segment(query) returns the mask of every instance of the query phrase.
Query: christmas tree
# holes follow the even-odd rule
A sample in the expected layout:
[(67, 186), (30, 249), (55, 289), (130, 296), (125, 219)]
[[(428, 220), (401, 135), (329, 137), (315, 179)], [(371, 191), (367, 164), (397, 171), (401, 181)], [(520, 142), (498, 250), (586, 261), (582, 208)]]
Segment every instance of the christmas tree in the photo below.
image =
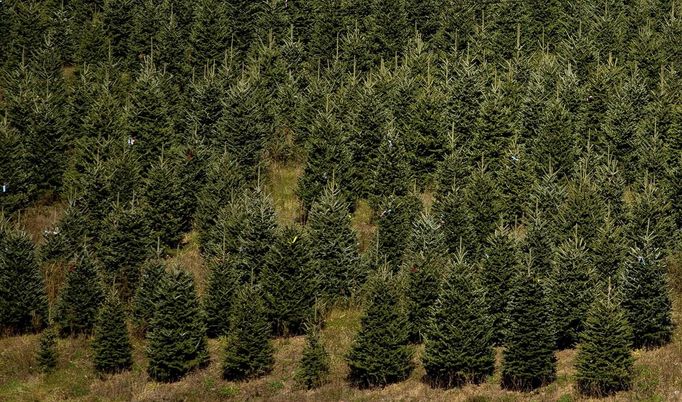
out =
[(631, 351), (632, 332), (624, 312), (613, 294), (609, 284), (607, 292), (596, 297), (590, 309), (585, 322), (585, 330), (581, 336), (581, 341), (576, 359), (576, 376), (578, 389), (582, 394), (600, 397), (610, 395), (630, 388), (632, 383), (634, 361)]
[(132, 354), (132, 346), (129, 337), (125, 316), (124, 307), (119, 298), (115, 290), (112, 289), (107, 296), (99, 311), (94, 329), (94, 338), (92, 342), (92, 346), (94, 354), (94, 365), (96, 370), (100, 373), (115, 373), (131, 369), (133, 363)]
[(171, 271), (162, 277), (159, 286), (155, 310), (147, 335), (147, 354), (149, 361), (147, 372), (153, 380), (161, 382), (173, 382), (179, 380), (192, 370), (208, 365), (209, 359), (204, 318), (196, 292), (192, 276), (180, 267), (176, 267)]
[(674, 326), (672, 319), (672, 303), (667, 278), (665, 260), (660, 250), (655, 246), (656, 242), (652, 233), (645, 233), (641, 241), (642, 247), (636, 247), (631, 250), (625, 264), (625, 279), (622, 287), (623, 297), (622, 305), (633, 333), (633, 346), (650, 348), (660, 346), (670, 342), (673, 334)]
[(447, 388), (461, 385), (468, 382), (477, 383), (484, 381), (487, 376), (492, 375), (494, 369), (495, 357), (493, 346), (493, 323), (488, 313), (488, 307), (485, 290), (475, 274), (475, 269), (464, 260), (464, 253), (460, 251), (454, 264), (450, 266), (439, 292), (438, 299), (433, 307), (425, 333), (425, 349), (422, 359), (428, 381), (433, 385)]
[(135, 294), (132, 305), (132, 314), (136, 325), (142, 333), (146, 332), (156, 311), (156, 306), (159, 299), (159, 288), (165, 273), (165, 266), (163, 261), (157, 257), (152, 259), (144, 263), (141, 269), (140, 281)]
[(243, 262), (238, 255), (228, 254), (222, 251), (208, 261), (209, 272), (207, 289), (203, 301), (203, 307), (206, 314), (207, 335), (212, 338), (228, 335), (231, 319), (231, 314), (234, 297), (240, 283)]
[(507, 309), (508, 321), (508, 326), (505, 338), (505, 349), (503, 354), (502, 375), (502, 388), (529, 391), (552, 382), (556, 377), (556, 358), (554, 354), (555, 342), (552, 324), (551, 312), (547, 308), (549, 300), (543, 285), (533, 274), (529, 265), (529, 273), (518, 273), (513, 284)]
[(303, 388), (309, 390), (317, 388), (325, 383), (330, 370), (330, 358), (320, 338), (320, 330), (317, 324), (308, 324), (308, 328), (306, 331), (306, 342), (298, 368), (295, 374), (295, 379), (298, 385)]
[(386, 270), (382, 270), (371, 279), (368, 290), (367, 305), (361, 320), (361, 329), (354, 339), (350, 351), (346, 357), (350, 369), (349, 380), (355, 385), (362, 388), (373, 387), (379, 387), (404, 380), (409, 376), (413, 369), (412, 357), (413, 353), (409, 341), (409, 324), (406, 311), (401, 301), (402, 297), (396, 281)]
[(39, 348), (36, 357), (37, 363), (40, 369), (44, 373), (49, 373), (55, 370), (57, 366), (58, 353), (57, 348), (57, 332), (54, 327), (50, 326), (43, 331), (39, 340)]
[(104, 294), (99, 277), (101, 270), (93, 255), (88, 250), (83, 250), (81, 254), (74, 262), (67, 273), (64, 286), (60, 291), (55, 313), (55, 324), (57, 324), (62, 335), (90, 334), (95, 324), (97, 313), (104, 300)]
[(8, 223), (3, 222), (3, 218), (0, 214), (0, 331), (19, 334), (31, 331), (38, 331), (46, 327), (48, 316), (48, 303), (45, 285), (36, 256), (33, 242), (27, 233), (11, 229)]
[(227, 380), (246, 380), (260, 377), (270, 372), (274, 363), (274, 351), (270, 341), (270, 325), (267, 319), (267, 313), (262, 294), (262, 290), (253, 285), (244, 285), (237, 293), (231, 310), (232, 314), (228, 339), (223, 360), (223, 378)]

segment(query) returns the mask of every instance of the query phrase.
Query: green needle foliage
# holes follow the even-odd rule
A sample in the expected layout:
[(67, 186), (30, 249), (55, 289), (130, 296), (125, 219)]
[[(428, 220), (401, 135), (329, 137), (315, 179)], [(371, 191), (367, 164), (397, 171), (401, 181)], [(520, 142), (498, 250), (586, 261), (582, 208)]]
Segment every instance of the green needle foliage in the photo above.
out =
[(321, 287), (318, 294), (323, 294), (332, 299), (349, 297), (352, 291), (356, 289), (360, 283), (358, 247), (356, 235), (351, 226), (351, 217), (348, 211), (348, 206), (342, 197), (336, 184), (332, 182), (328, 185), (319, 201), (313, 205), (309, 219), (308, 226), (313, 247), (312, 252), (312, 271), (319, 276), (317, 282)]
[(141, 273), (140, 282), (135, 294), (132, 305), (132, 313), (137, 329), (144, 333), (147, 331), (155, 312), (157, 303), (159, 299), (159, 290), (160, 284), (165, 273), (165, 266), (163, 261), (158, 258), (154, 258), (147, 261), (141, 268)]
[(208, 283), (203, 302), (203, 306), (206, 314), (207, 323), (207, 335), (212, 338), (228, 335), (231, 319), (230, 315), (232, 310), (233, 300), (240, 283), (240, 273), (242, 269), (243, 261), (237, 256), (223, 252), (211, 258), (208, 263), (209, 270)]
[(209, 364), (209, 358), (203, 312), (201, 311), (192, 276), (180, 267), (175, 267), (172, 271), (163, 276), (159, 284), (158, 295), (158, 300), (155, 305), (156, 309), (147, 334), (147, 354), (149, 361), (147, 372), (151, 379), (161, 382), (173, 382), (179, 380), (191, 371)]
[(252, 285), (244, 285), (237, 293), (232, 308), (231, 324), (223, 360), (222, 374), (224, 379), (234, 381), (242, 381), (261, 377), (267, 374), (272, 370), (274, 363), (274, 350), (270, 341), (271, 329), (267, 317), (267, 313), (263, 299), (262, 291), (259, 287)]
[(97, 372), (102, 373), (115, 373), (131, 369), (133, 363), (132, 354), (132, 347), (129, 336), (126, 321), (124, 307), (120, 300), (116, 291), (112, 288), (99, 311), (94, 331), (94, 338), (92, 344), (94, 355), (94, 365)]
[(265, 257), (265, 264), (261, 274), (261, 278), (269, 319), (272, 324), (274, 333), (278, 335), (295, 335), (303, 333), (305, 323), (311, 318), (316, 298), (315, 290), (317, 286), (315, 274), (310, 268), (311, 254), (311, 244), (307, 233), (299, 227), (291, 226), (279, 230), (272, 246)]
[(547, 294), (542, 283), (531, 273), (519, 273), (515, 279), (507, 308), (508, 320), (508, 326), (505, 338), (505, 349), (503, 354), (502, 375), (502, 388), (525, 391), (529, 391), (553, 382), (556, 377), (556, 358), (554, 354), (555, 344), (551, 313), (547, 308), (549, 304)]
[(43, 373), (48, 373), (52, 372), (56, 369), (58, 356), (57, 345), (57, 332), (55, 327), (51, 326), (43, 331), (39, 339), (39, 348), (36, 355), (36, 358), (38, 366)]
[(0, 214), (0, 332), (15, 334), (25, 333), (31, 331), (39, 331), (46, 326), (48, 315), (48, 303), (45, 285), (35, 253), (35, 248), (31, 239), (27, 233), (9, 228)]
[(409, 342), (409, 324), (407, 315), (396, 280), (383, 268), (374, 278), (370, 279), (367, 304), (361, 320), (361, 329), (354, 339), (350, 351), (346, 357), (350, 370), (348, 378), (351, 383), (361, 388), (380, 387), (405, 380), (413, 370), (412, 356), (413, 352)]
[(306, 334), (306, 342), (298, 368), (295, 374), (295, 382), (302, 388), (309, 390), (318, 388), (326, 382), (330, 371), (330, 358), (320, 337), (320, 330), (318, 325), (313, 324), (309, 324)]
[(493, 323), (489, 315), (485, 289), (476, 275), (474, 267), (464, 261), (464, 254), (460, 252), (454, 265), (448, 268), (448, 273), (441, 287), (438, 299), (433, 307), (425, 333), (423, 362), (427, 381), (434, 386), (448, 388), (462, 385), (469, 382), (480, 383), (493, 373), (495, 361), (495, 355), (493, 347)]
[(656, 248), (653, 235), (647, 233), (641, 241), (644, 247), (632, 249), (626, 263), (625, 274), (625, 279), (622, 287), (623, 299), (622, 305), (633, 332), (633, 346), (638, 348), (642, 347), (651, 348), (661, 346), (671, 341), (674, 328), (672, 317), (672, 303), (666, 274), (667, 270), (661, 251)]
[(592, 302), (594, 285), (592, 271), (593, 269), (584, 243), (578, 237), (566, 241), (557, 247), (554, 254), (553, 265), (553, 271), (550, 279), (551, 287), (550, 303), (552, 307), (557, 335), (557, 345), (560, 349), (573, 347), (578, 341), (580, 333), (583, 329), (585, 316)]
[(69, 269), (66, 275), (65, 284), (60, 292), (55, 313), (55, 322), (59, 327), (61, 335), (75, 335), (91, 333), (95, 324), (97, 313), (104, 299), (104, 293), (100, 281), (100, 270), (97, 262), (89, 251), (84, 249), (81, 255)]
[(493, 322), (494, 331), (493, 338), (496, 344), (504, 344), (504, 336), (507, 323), (507, 307), (512, 289), (512, 281), (521, 266), (519, 246), (506, 227), (500, 227), (488, 240), (488, 244), (485, 250), (485, 258), (481, 261), (482, 269), (482, 281), (487, 291), (489, 303), (489, 314)]
[(585, 321), (585, 329), (581, 336), (581, 341), (576, 359), (576, 376), (578, 390), (584, 395), (600, 397), (607, 396), (630, 388), (633, 380), (633, 368), (634, 360), (631, 353), (632, 331), (627, 321), (625, 313), (613, 295), (609, 285), (607, 293), (598, 295), (592, 305)]

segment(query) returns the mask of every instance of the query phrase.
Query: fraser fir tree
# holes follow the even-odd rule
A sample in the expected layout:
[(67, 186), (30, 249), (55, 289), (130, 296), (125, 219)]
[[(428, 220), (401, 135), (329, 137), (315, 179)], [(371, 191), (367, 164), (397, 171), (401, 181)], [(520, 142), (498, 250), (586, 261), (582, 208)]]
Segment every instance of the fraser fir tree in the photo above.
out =
[(35, 184), (32, 170), (29, 164), (29, 156), (27, 152), (26, 145), (19, 133), (10, 126), (6, 117), (0, 120), (0, 173), (0, 186), (4, 186), (1, 194), (0, 192), (0, 209), (4, 210), (7, 214), (26, 206), (35, 196)]
[(251, 190), (247, 190), (245, 196), (245, 217), (242, 228), (238, 238), (240, 255), (245, 265), (247, 276), (244, 280), (257, 280), (264, 265), (266, 256), (276, 238), (275, 232), (277, 227), (276, 217), (272, 198), (267, 192), (264, 187), (258, 186)]
[(305, 324), (311, 317), (315, 302), (315, 291), (318, 286), (315, 280), (315, 274), (310, 268), (312, 245), (308, 236), (301, 228), (293, 226), (281, 229), (277, 232), (270, 249), (265, 256), (263, 268), (261, 272), (260, 282), (263, 287), (264, 299), (268, 312), (268, 316), (273, 328), (273, 333), (279, 335), (295, 335), (303, 333)]
[(97, 262), (89, 251), (85, 249), (70, 268), (66, 275), (65, 283), (60, 292), (55, 313), (55, 321), (62, 335), (90, 334), (95, 324), (97, 313), (104, 299), (104, 294), (99, 278), (100, 270)]
[(141, 271), (140, 281), (136, 291), (132, 305), (132, 314), (137, 328), (144, 334), (149, 327), (156, 310), (156, 306), (160, 297), (159, 292), (160, 284), (165, 274), (165, 269), (164, 262), (157, 257), (149, 260), (142, 266)]
[(184, 223), (182, 196), (183, 190), (175, 163), (162, 155), (155, 164), (151, 166), (145, 181), (145, 189), (144, 198), (146, 219), (151, 230), (152, 238), (159, 238), (163, 247), (169, 249), (175, 248), (181, 240)]
[(372, 195), (379, 198), (391, 195), (404, 196), (408, 194), (410, 185), (412, 180), (412, 175), (403, 143), (402, 139), (395, 130), (393, 123), (389, 123), (385, 129), (386, 132), (379, 147), (376, 163), (372, 174), (373, 182), (371, 187)]
[(224, 2), (213, 0), (202, 0), (197, 2), (194, 8), (194, 14), (193, 23), (190, 36), (192, 59), (194, 67), (201, 67), (216, 61), (221, 60), (228, 49), (228, 45), (230, 42), (230, 29), (227, 19), (229, 15), (228, 7)]
[(401, 196), (390, 195), (382, 200), (378, 205), (377, 232), (376, 249), (380, 258), (384, 262), (396, 272), (401, 266), (407, 245), (411, 242), (412, 230), (412, 224), (418, 217), (422, 207), (420, 199), (413, 195)]
[(243, 262), (238, 256), (228, 254), (222, 251), (210, 259), (208, 263), (209, 271), (208, 282), (205, 297), (204, 295), (203, 306), (206, 316), (207, 336), (213, 338), (228, 335), (230, 326), (232, 307), (236, 291), (238, 290), (240, 282)]
[(585, 330), (581, 336), (581, 341), (576, 359), (576, 369), (577, 389), (584, 395), (601, 397), (613, 394), (620, 391), (628, 390), (631, 386), (633, 378), (633, 366), (634, 360), (631, 352), (632, 332), (624, 312), (609, 286), (605, 294), (598, 295), (589, 310), (585, 323)]
[(475, 236), (475, 230), (472, 224), (472, 216), (467, 204), (466, 196), (462, 188), (453, 185), (447, 189), (442, 189), (437, 193), (433, 208), (435, 215), (441, 224), (446, 246), (451, 250), (456, 250), (458, 244), (462, 244), (465, 250), (473, 250), (478, 245)]
[(675, 226), (671, 213), (671, 204), (657, 183), (645, 177), (636, 185), (636, 190), (625, 212), (626, 223), (625, 230), (626, 236), (631, 246), (643, 248), (642, 240), (645, 234), (650, 233), (656, 236), (653, 239), (654, 247), (662, 249), (667, 249), (671, 244), (675, 230)]
[(493, 341), (497, 344), (503, 344), (507, 326), (507, 308), (512, 289), (512, 281), (521, 266), (519, 246), (506, 227), (500, 227), (489, 238), (481, 261), (482, 271), (482, 281), (487, 291), (489, 306), (488, 312), (493, 322)]
[(153, 240), (150, 229), (145, 218), (143, 206), (139, 206), (139, 202), (132, 201), (130, 205), (115, 204), (109, 215), (105, 218), (98, 248), (98, 255), (107, 275), (116, 285), (123, 300), (129, 300), (134, 294), (139, 281), (142, 264), (151, 256)]
[(418, 219), (413, 223), (413, 231), (404, 260), (403, 269), (406, 279), (406, 298), (410, 328), (410, 339), (418, 342), (422, 340), (428, 324), (428, 318), (431, 310), (438, 297), (439, 288), (448, 262), (447, 257), (448, 252), (440, 226), (430, 214), (422, 213)]
[(615, 223), (610, 214), (607, 214), (606, 218), (598, 230), (597, 237), (590, 247), (590, 252), (594, 267), (601, 281), (605, 281), (611, 278), (618, 278), (624, 267), (627, 253), (627, 242), (624, 236), (624, 232), (622, 227)]
[(299, 365), (295, 374), (296, 383), (302, 388), (310, 390), (317, 388), (324, 384), (327, 380), (330, 370), (330, 358), (320, 337), (320, 330), (318, 325), (309, 323), (306, 332), (306, 342)]
[(479, 257), (486, 243), (488, 236), (494, 233), (499, 221), (500, 215), (503, 210), (503, 203), (499, 188), (492, 175), (487, 169), (486, 165), (482, 164), (476, 169), (475, 169), (465, 189), (466, 203), (471, 214), (471, 225), (474, 230), (474, 237), (475, 243), (471, 245), (473, 253), (473, 257)]
[(574, 181), (569, 182), (567, 189), (565, 200), (559, 209), (559, 220), (565, 239), (569, 233), (577, 231), (578, 236), (588, 244), (592, 242), (596, 236), (597, 229), (604, 218), (606, 207), (603, 200), (600, 196), (593, 180), (583, 169), (578, 173), (579, 177)]
[(339, 190), (344, 197), (348, 197), (351, 184), (352, 156), (341, 124), (329, 110), (318, 116), (314, 121), (306, 143), (307, 158), (303, 174), (299, 180), (297, 193), (306, 209), (310, 208), (314, 202), (320, 199), (328, 182), (334, 179), (338, 184)]
[(556, 244), (557, 233), (554, 233), (554, 229), (544, 216), (541, 210), (537, 209), (527, 216), (526, 224), (526, 235), (523, 241), (523, 250), (525, 254), (532, 258), (533, 268), (538, 276), (546, 278), (550, 276), (552, 271), (551, 263), (553, 250)]
[(46, 326), (48, 319), (48, 301), (44, 282), (36, 256), (33, 241), (26, 233), (8, 228), (0, 216), (0, 331), (12, 334), (20, 334), (32, 331), (38, 331)]
[(535, 180), (535, 168), (526, 153), (523, 147), (518, 144), (514, 141), (511, 146), (505, 153), (503, 158), (500, 162), (501, 168), (498, 174), (498, 181), (503, 197), (505, 217), (510, 222), (514, 222), (522, 218), (524, 205), (527, 205), (529, 198), (529, 194)]
[(572, 347), (579, 341), (579, 335), (583, 330), (585, 317), (593, 298), (594, 287), (593, 282), (593, 268), (584, 242), (577, 236), (558, 245), (554, 252), (550, 294), (551, 294), (551, 303), (557, 338), (557, 345), (560, 349)]
[(204, 320), (195, 288), (192, 276), (181, 268), (177, 267), (162, 277), (158, 291), (158, 298), (155, 304), (155, 310), (147, 336), (147, 354), (149, 361), (147, 372), (153, 380), (161, 382), (171, 382), (179, 380), (191, 371), (209, 364), (209, 358)]
[(661, 252), (655, 245), (653, 234), (645, 233), (641, 241), (642, 247), (634, 247), (628, 256), (625, 271), (625, 279), (622, 287), (623, 297), (622, 305), (633, 333), (633, 346), (637, 348), (644, 347), (649, 348), (661, 346), (669, 342), (672, 338), (674, 327), (672, 319), (672, 303), (666, 273), (665, 261)]
[(39, 340), (39, 348), (36, 355), (36, 358), (38, 366), (43, 373), (52, 373), (57, 367), (58, 352), (57, 349), (57, 331), (54, 326), (50, 326), (41, 333)]
[(125, 319), (125, 315), (124, 308), (115, 290), (112, 289), (107, 296), (99, 311), (94, 329), (94, 338), (92, 342), (94, 365), (97, 372), (102, 373), (115, 373), (131, 369), (133, 363), (132, 354), (132, 348)]
[(270, 372), (274, 364), (274, 349), (270, 342), (270, 325), (267, 318), (267, 311), (263, 301), (262, 290), (254, 285), (245, 285), (238, 291), (232, 307), (231, 321), (228, 339), (223, 360), (223, 378), (227, 380), (246, 380), (260, 377)]
[(529, 391), (552, 382), (556, 377), (556, 358), (554, 354), (555, 341), (553, 332), (551, 312), (546, 308), (550, 301), (542, 283), (530, 272), (526, 273), (520, 272), (514, 280), (507, 309), (508, 321), (508, 326), (505, 338), (505, 349), (503, 354), (502, 375), (502, 388)]
[(475, 269), (465, 261), (463, 251), (461, 250), (454, 265), (448, 267), (447, 273), (439, 292), (439, 296), (433, 307), (425, 333), (425, 349), (422, 359), (428, 381), (433, 385), (447, 388), (461, 385), (467, 382), (479, 383), (494, 372), (495, 356), (493, 345), (493, 323), (489, 315), (485, 289), (474, 273)]
[(362, 388), (379, 387), (405, 380), (413, 370), (412, 356), (413, 352), (409, 342), (409, 324), (405, 307), (401, 301), (402, 297), (396, 281), (386, 270), (381, 270), (369, 281), (367, 304), (361, 320), (361, 327), (354, 339), (350, 351), (346, 357), (350, 370), (348, 377), (352, 384)]
[(74, 200), (69, 200), (63, 215), (56, 225), (43, 233), (44, 241), (39, 252), (42, 262), (63, 262), (68, 261), (74, 258), (81, 247), (90, 237), (92, 226), (89, 221), (87, 212), (80, 207), (81, 203)]
[(336, 184), (332, 182), (328, 185), (319, 201), (312, 206), (308, 223), (311, 242), (313, 246), (312, 253), (311, 268), (318, 276), (315, 282), (319, 284), (318, 294), (323, 294), (333, 299), (349, 297), (362, 281), (359, 271), (358, 242), (351, 226), (351, 219), (347, 205), (342, 197)]

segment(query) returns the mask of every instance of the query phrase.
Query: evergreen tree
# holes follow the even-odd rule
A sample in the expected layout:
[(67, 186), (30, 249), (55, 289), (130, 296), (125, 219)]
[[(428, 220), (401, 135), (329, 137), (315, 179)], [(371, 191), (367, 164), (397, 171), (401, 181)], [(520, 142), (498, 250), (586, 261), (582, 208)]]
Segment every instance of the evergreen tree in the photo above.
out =
[(123, 60), (128, 64), (132, 64), (136, 56), (131, 48), (132, 41), (130, 37), (133, 32), (133, 13), (135, 9), (133, 0), (106, 0), (104, 3), (103, 15), (104, 23), (104, 28), (110, 43), (112, 56), (117, 59)]
[(405, 273), (407, 284), (406, 294), (411, 340), (416, 341), (421, 341), (427, 329), (429, 314), (438, 297), (439, 290), (448, 261), (446, 256), (448, 252), (440, 226), (430, 214), (424, 213), (413, 223), (413, 231), (404, 260), (403, 269)]
[(142, 266), (139, 284), (136, 291), (132, 305), (132, 315), (138, 328), (142, 333), (146, 332), (154, 316), (157, 304), (160, 296), (159, 293), (160, 284), (165, 274), (165, 267), (163, 261), (157, 257), (149, 260)]
[(217, 134), (210, 145), (217, 147), (224, 147), (235, 159), (245, 172), (248, 179), (255, 179), (261, 166), (261, 154), (264, 149), (266, 141), (272, 134), (273, 128), (273, 123), (267, 109), (270, 101), (267, 94), (258, 84), (258, 78), (252, 72), (251, 76), (245, 76), (240, 79), (227, 90), (223, 105), (222, 115), (216, 126)]
[(203, 306), (206, 316), (207, 336), (213, 338), (228, 335), (230, 326), (233, 301), (240, 282), (240, 275), (243, 263), (241, 259), (235, 255), (228, 254), (223, 251), (210, 259), (208, 263), (209, 271), (208, 282), (205, 297), (204, 295)]
[(528, 204), (530, 191), (535, 181), (535, 167), (526, 155), (524, 148), (516, 143), (512, 143), (511, 147), (507, 150), (501, 162), (501, 168), (498, 174), (498, 181), (500, 189), (503, 195), (503, 199), (505, 214), (505, 218), (510, 222), (515, 222), (522, 218), (524, 206)]
[(17, 131), (10, 127), (8, 120), (5, 118), (0, 120), (0, 173), (0, 186), (3, 186), (0, 195), (0, 209), (4, 210), (7, 214), (26, 206), (35, 196), (35, 182), (33, 177), (33, 173), (28, 160), (29, 156), (26, 147), (26, 145)]
[(467, 382), (479, 383), (493, 373), (495, 361), (493, 345), (493, 324), (488, 312), (488, 307), (485, 290), (476, 275), (472, 266), (465, 262), (463, 253), (461, 250), (456, 261), (449, 269), (440, 290), (438, 299), (433, 306), (425, 336), (425, 350), (422, 358), (428, 380), (434, 385), (448, 388), (461, 385)]
[(593, 286), (592, 265), (584, 242), (578, 236), (560, 243), (555, 250), (552, 262), (551, 289), (551, 303), (557, 338), (557, 346), (562, 349), (572, 347), (579, 339), (579, 335), (584, 327), (584, 319), (592, 301), (593, 293)]
[(601, 281), (605, 281), (610, 278), (616, 278), (620, 276), (626, 259), (627, 251), (627, 242), (624, 237), (623, 228), (615, 223), (610, 214), (607, 214), (604, 222), (598, 230), (597, 237), (590, 247), (590, 252), (594, 267)]
[(361, 327), (359, 332), (355, 337), (346, 359), (350, 368), (349, 379), (354, 385), (364, 388), (382, 386), (405, 380), (409, 376), (413, 369), (412, 357), (413, 353), (409, 341), (409, 324), (406, 310), (402, 303), (399, 289), (394, 278), (384, 270), (377, 273), (375, 277), (371, 279), (369, 284), (367, 305), (361, 319)]
[(12, 334), (19, 334), (31, 331), (38, 331), (46, 326), (48, 317), (48, 301), (44, 282), (36, 256), (33, 242), (28, 234), (6, 227), (0, 214), (0, 331)]
[(351, 152), (348, 146), (346, 135), (342, 131), (342, 127), (333, 114), (328, 111), (321, 114), (314, 122), (306, 143), (307, 158), (303, 174), (299, 180), (297, 194), (302, 201), (304, 208), (309, 209), (315, 201), (319, 201), (324, 192), (324, 188), (329, 181), (333, 179), (337, 182), (344, 197), (350, 199), (351, 174), (353, 169)]
[(344, 201), (336, 184), (332, 182), (328, 185), (319, 201), (312, 206), (308, 224), (312, 246), (312, 252), (311, 271), (317, 273), (316, 283), (322, 288), (318, 289), (318, 294), (323, 294), (333, 299), (350, 296), (352, 291), (356, 290), (362, 279), (359, 274), (359, 268), (358, 245), (356, 235), (351, 226), (351, 218), (348, 212), (348, 206)]
[(92, 346), (94, 354), (94, 365), (96, 370), (100, 373), (113, 373), (130, 370), (133, 364), (132, 353), (132, 348), (125, 319), (124, 307), (121, 302), (115, 290), (112, 289), (107, 296), (99, 311), (94, 329), (94, 338), (92, 342)]
[(626, 315), (614, 296), (609, 286), (608, 293), (597, 296), (590, 309), (585, 322), (585, 330), (581, 336), (581, 341), (576, 359), (576, 369), (577, 387), (580, 393), (590, 396), (607, 396), (630, 388), (633, 377), (633, 365), (634, 361), (631, 351), (632, 332), (627, 321)]
[(113, 280), (123, 300), (129, 300), (134, 294), (139, 281), (142, 264), (151, 256), (153, 240), (150, 229), (145, 218), (143, 207), (133, 201), (129, 206), (115, 205), (109, 215), (105, 218), (98, 248), (98, 256), (108, 277)]
[(310, 319), (315, 302), (315, 290), (318, 286), (315, 282), (315, 276), (310, 267), (312, 245), (308, 236), (300, 227), (286, 227), (278, 231), (270, 249), (265, 257), (260, 282), (263, 287), (265, 303), (268, 311), (269, 320), (272, 324), (274, 334), (294, 335), (303, 333), (305, 323)]
[(513, 284), (507, 309), (508, 321), (508, 329), (504, 339), (506, 347), (503, 354), (502, 375), (502, 384), (504, 388), (529, 391), (552, 382), (556, 377), (556, 358), (554, 354), (555, 339), (553, 331), (551, 314), (547, 307), (549, 300), (542, 283), (530, 272), (518, 274)]
[(402, 264), (406, 249), (411, 240), (412, 232), (412, 224), (418, 217), (422, 207), (420, 199), (413, 195), (401, 196), (390, 195), (382, 200), (378, 206), (377, 231), (376, 250), (380, 258), (390, 267), (396, 272)]
[(155, 310), (147, 336), (147, 354), (149, 361), (147, 372), (153, 380), (163, 382), (171, 382), (179, 380), (189, 372), (208, 364), (209, 358), (204, 320), (195, 288), (192, 276), (177, 266), (176, 268), (162, 277), (159, 285)]
[(446, 189), (442, 189), (437, 193), (433, 208), (437, 217), (441, 224), (447, 247), (451, 250), (455, 250), (460, 241), (465, 250), (471, 250), (477, 245), (472, 224), (472, 216), (467, 204), (466, 196), (462, 188), (453, 185)]
[(408, 163), (406, 152), (401, 138), (395, 130), (393, 124), (389, 122), (384, 136), (378, 149), (378, 154), (372, 174), (371, 173), (373, 182), (371, 187), (373, 196), (379, 198), (395, 195), (400, 197), (408, 195), (410, 184), (412, 179), (412, 175), (410, 167)]
[(493, 322), (493, 341), (497, 344), (503, 344), (507, 325), (507, 308), (512, 290), (512, 281), (521, 265), (519, 246), (506, 227), (501, 227), (489, 237), (484, 253), (484, 257), (481, 262), (482, 270), (482, 281), (487, 291), (489, 306), (488, 312)]
[(182, 196), (184, 190), (181, 186), (181, 181), (178, 175), (178, 169), (172, 161), (162, 155), (157, 162), (151, 166), (145, 181), (144, 201), (145, 205), (145, 217), (151, 230), (151, 237), (160, 239), (162, 248), (173, 249), (180, 243), (183, 233), (184, 222)]
[(552, 270), (551, 262), (552, 260), (552, 253), (556, 244), (556, 239), (557, 235), (541, 211), (537, 209), (527, 216), (526, 227), (526, 235), (523, 241), (523, 250), (528, 256), (532, 258), (533, 267), (537, 275), (541, 277), (550, 277)]
[(244, 262), (247, 276), (244, 280), (257, 280), (264, 265), (266, 256), (275, 240), (277, 224), (275, 212), (272, 198), (263, 187), (258, 186), (251, 190), (247, 190), (246, 195), (245, 216), (242, 228), (238, 238), (240, 255)]
[(674, 325), (672, 319), (672, 305), (666, 273), (665, 261), (659, 249), (656, 248), (653, 236), (650, 232), (643, 236), (642, 242), (642, 248), (633, 248), (628, 256), (625, 271), (625, 278), (622, 290), (623, 294), (623, 300), (622, 305), (633, 333), (633, 347), (656, 347), (669, 343), (673, 335)]
[(81, 203), (74, 200), (70, 200), (63, 215), (56, 225), (43, 233), (44, 241), (40, 248), (40, 258), (44, 262), (68, 261), (76, 257), (77, 252), (90, 237), (90, 232), (92, 228), (88, 220), (88, 214), (80, 206)]
[(373, 54), (388, 61), (404, 50), (410, 30), (408, 24), (407, 15), (405, 7), (405, 0), (372, 0), (370, 5), (371, 25), (373, 47)]
[(227, 344), (223, 360), (223, 378), (227, 380), (246, 380), (260, 377), (270, 372), (274, 363), (274, 349), (270, 342), (270, 325), (267, 319), (267, 313), (263, 298), (261, 289), (253, 285), (245, 285), (238, 291), (232, 307), (232, 316)]
[(577, 231), (577, 235), (589, 244), (595, 239), (598, 228), (603, 221), (606, 210), (603, 200), (598, 193), (596, 185), (592, 179), (585, 173), (580, 173), (581, 176), (574, 181), (569, 182), (565, 200), (561, 205), (559, 209), (559, 220), (565, 239), (569, 233)]
[(330, 358), (320, 338), (320, 330), (317, 324), (309, 324), (306, 333), (306, 342), (298, 368), (295, 374), (295, 379), (298, 385), (305, 389), (311, 390), (319, 387), (325, 383), (330, 371)]
[(36, 358), (38, 366), (43, 373), (48, 373), (52, 372), (56, 369), (58, 356), (57, 345), (57, 331), (52, 325), (43, 331), (39, 339), (39, 348), (37, 352)]
[(191, 29), (190, 41), (192, 45), (192, 59), (194, 67), (200, 67), (222, 59), (228, 48), (230, 41), (230, 29), (227, 19), (229, 15), (226, 4), (222, 1), (210, 0), (202, 0), (195, 3), (193, 22)]
[(475, 169), (465, 189), (466, 204), (471, 214), (471, 226), (474, 231), (474, 237), (475, 243), (471, 244), (472, 250), (472, 257), (476, 258), (480, 256), (488, 237), (493, 234), (499, 222), (500, 215), (503, 210), (503, 206), (502, 197), (499, 188), (492, 175), (482, 163), (477, 170)]
[(642, 240), (644, 235), (648, 233), (654, 234), (654, 247), (662, 249), (667, 249), (672, 243), (675, 227), (671, 213), (671, 204), (657, 183), (645, 177), (641, 181), (637, 186), (631, 202), (629, 203), (625, 212), (626, 222), (625, 234), (631, 246), (643, 248)]
[(100, 283), (100, 270), (97, 262), (89, 251), (84, 250), (67, 272), (64, 285), (60, 292), (55, 313), (55, 321), (62, 335), (74, 335), (91, 333), (96, 321), (97, 313), (104, 299), (104, 293)]
[(518, 130), (518, 123), (516, 119), (514, 106), (510, 104), (512, 102), (510, 96), (505, 96), (504, 89), (501, 84), (497, 84), (486, 92), (480, 104), (480, 111), (474, 129), (474, 136), (472, 149), (476, 150), (475, 157), (479, 159), (482, 158), (495, 170), (500, 166), (500, 161), (503, 150), (509, 149), (511, 142)]

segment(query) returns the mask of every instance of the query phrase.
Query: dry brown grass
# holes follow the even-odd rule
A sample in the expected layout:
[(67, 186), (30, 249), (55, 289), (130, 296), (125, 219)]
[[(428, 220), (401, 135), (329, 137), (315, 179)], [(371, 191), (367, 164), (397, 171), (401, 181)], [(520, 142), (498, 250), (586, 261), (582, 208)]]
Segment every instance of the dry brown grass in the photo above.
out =
[(299, 178), (303, 172), (303, 168), (301, 164), (291, 165), (283, 165), (277, 162), (272, 162), (268, 168), (269, 172), (268, 187), (273, 199), (278, 218), (279, 223), (286, 224), (300, 220), (303, 211), (300, 201), (296, 195), (296, 191)]

